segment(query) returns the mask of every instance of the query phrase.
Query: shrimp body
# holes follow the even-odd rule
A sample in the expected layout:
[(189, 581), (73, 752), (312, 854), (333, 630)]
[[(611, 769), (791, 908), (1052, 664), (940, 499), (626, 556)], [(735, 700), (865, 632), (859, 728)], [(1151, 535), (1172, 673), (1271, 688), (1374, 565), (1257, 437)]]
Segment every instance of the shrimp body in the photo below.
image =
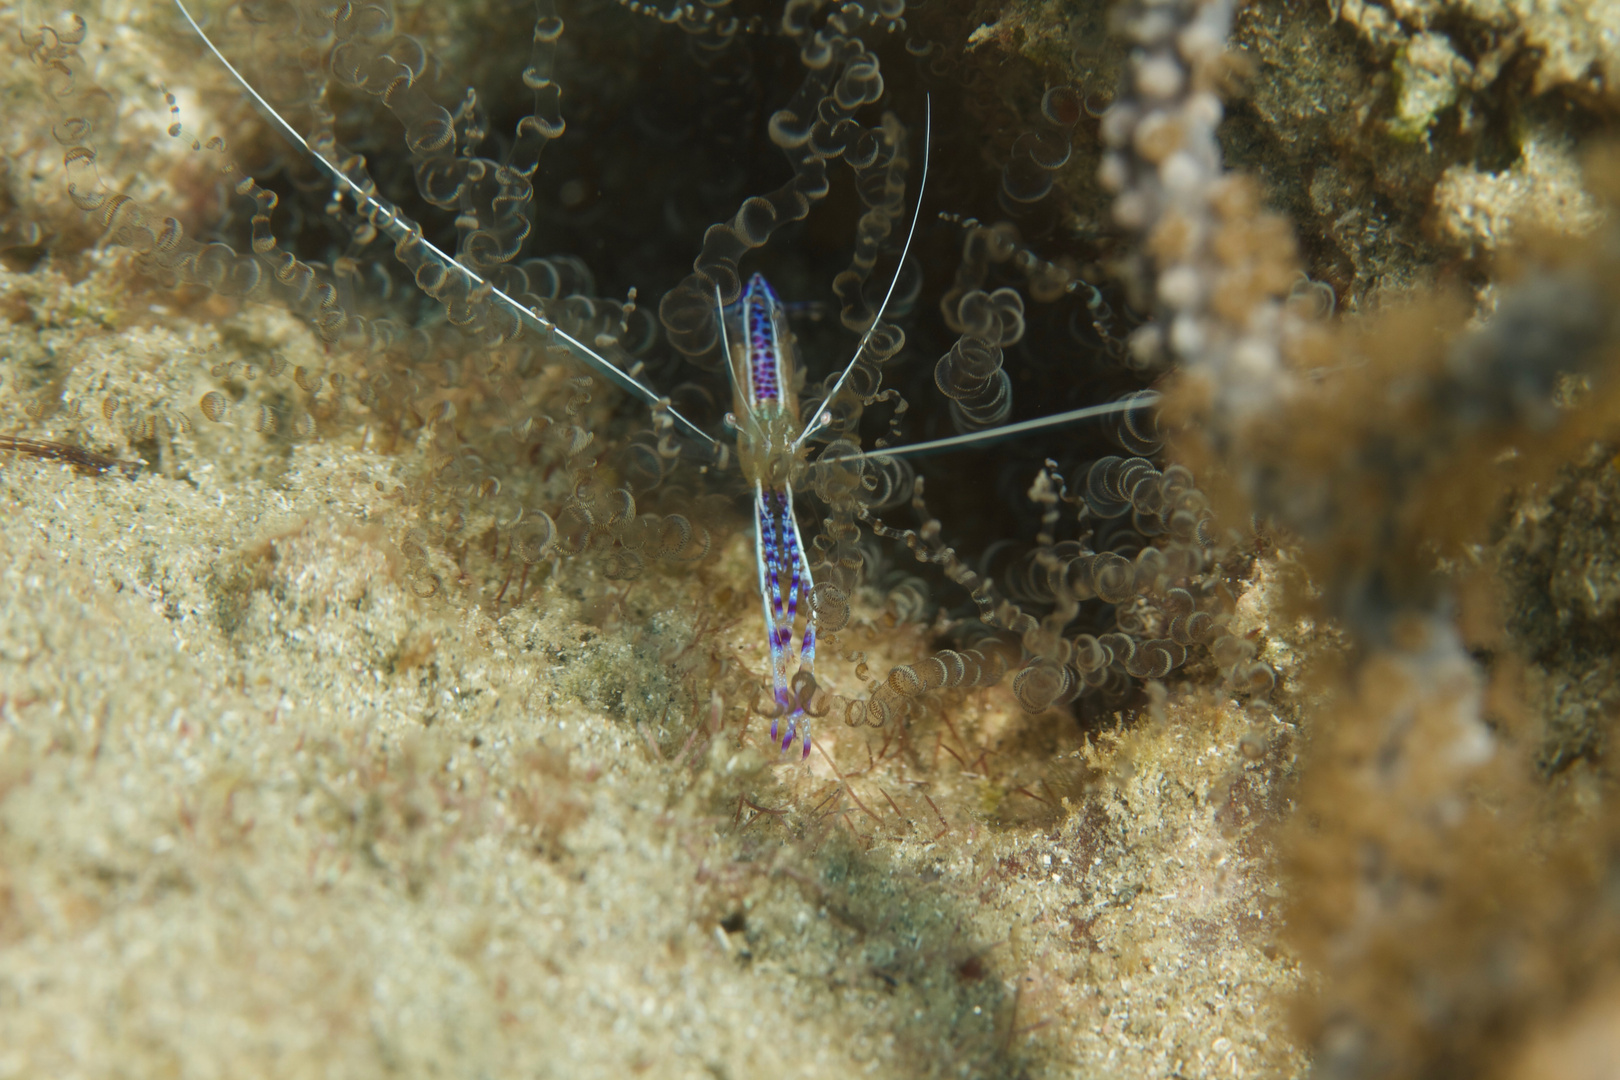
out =
[(797, 652), (800, 672), (813, 673), (815, 646), (815, 619), (808, 600), (814, 582), (794, 512), (792, 478), (806, 454), (799, 437), (804, 433), (798, 412), (796, 359), (780, 301), (763, 276), (754, 273), (733, 312), (740, 332), (728, 337), (740, 465), (755, 494), (756, 563), (768, 641), (775, 706), (771, 736), (786, 750), (798, 734), (802, 739), (802, 756), (808, 757), (811, 744), (809, 719), (788, 676), (800, 599), (805, 599), (806, 617)]

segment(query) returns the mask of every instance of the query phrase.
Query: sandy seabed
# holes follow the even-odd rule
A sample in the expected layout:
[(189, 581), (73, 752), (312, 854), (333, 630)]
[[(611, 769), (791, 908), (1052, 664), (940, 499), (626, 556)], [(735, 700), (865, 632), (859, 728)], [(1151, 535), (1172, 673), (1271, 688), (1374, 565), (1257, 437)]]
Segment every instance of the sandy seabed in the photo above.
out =
[[(926, 752), (860, 777), (876, 737), (833, 729), (807, 765), (769, 755), (757, 716), (751, 733), (695, 742), (700, 715), (676, 718), (681, 658), (714, 581), (747, 581), (746, 537), (732, 536), (702, 572), (657, 571), (625, 593), (596, 580), (587, 562), (566, 563), (515, 610), (462, 595), (419, 597), (404, 577), (390, 524), (399, 513), (375, 485), (400, 463), (333, 440), (290, 445), (232, 430), (193, 455), (179, 439), (175, 475), (83, 474), (64, 464), (7, 454), (0, 471), (0, 969), (0, 1076), (429, 1075), (623, 1076), (1060, 1075), (1083, 1063), (1118, 1076), (1176, 1070), (1279, 1076), (1302, 1066), (1281, 1025), (1282, 998), (1302, 977), (1271, 937), (1275, 884), (1229, 789), (1287, 742), (1287, 726), (1261, 710), (1197, 698), (1089, 756), (1106, 785), (1040, 827), (988, 825), (980, 812), (982, 777)], [(963, 752), (991, 749), (1027, 721), (1000, 689), (957, 703)], [(755, 603), (738, 587), (736, 626), (706, 647), (758, 664)], [(116, 374), (142, 335), (81, 333), (78, 344)], [(157, 321), (180, 339), (210, 332), (171, 314)], [(837, 815), (811, 813), (843, 785), (854, 792)], [(875, 627), (851, 638), (875, 651), (896, 637)]]

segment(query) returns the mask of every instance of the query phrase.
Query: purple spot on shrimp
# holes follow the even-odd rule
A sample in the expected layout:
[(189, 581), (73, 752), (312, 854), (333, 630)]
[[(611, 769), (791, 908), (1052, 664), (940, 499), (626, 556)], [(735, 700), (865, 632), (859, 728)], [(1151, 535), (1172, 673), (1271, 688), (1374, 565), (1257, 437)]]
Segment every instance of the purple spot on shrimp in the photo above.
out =
[(756, 273), (751, 278), (742, 300), (745, 324), (748, 332), (748, 369), (756, 402), (778, 401), (780, 394), (780, 344), (777, 339), (773, 313), (781, 304), (762, 275)]

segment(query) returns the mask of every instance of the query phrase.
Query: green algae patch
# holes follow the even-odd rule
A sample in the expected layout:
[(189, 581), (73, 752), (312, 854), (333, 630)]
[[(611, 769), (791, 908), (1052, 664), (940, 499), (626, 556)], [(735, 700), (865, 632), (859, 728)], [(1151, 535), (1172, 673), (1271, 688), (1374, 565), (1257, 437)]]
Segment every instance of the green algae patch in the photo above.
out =
[(1408, 141), (1427, 141), (1430, 128), (1436, 123), (1439, 114), (1457, 103), (1463, 84), (1471, 73), (1470, 65), (1455, 51), (1446, 35), (1429, 31), (1415, 36), (1398, 51), (1393, 63), (1396, 98), (1395, 114), (1388, 120), (1388, 129), (1396, 138)]

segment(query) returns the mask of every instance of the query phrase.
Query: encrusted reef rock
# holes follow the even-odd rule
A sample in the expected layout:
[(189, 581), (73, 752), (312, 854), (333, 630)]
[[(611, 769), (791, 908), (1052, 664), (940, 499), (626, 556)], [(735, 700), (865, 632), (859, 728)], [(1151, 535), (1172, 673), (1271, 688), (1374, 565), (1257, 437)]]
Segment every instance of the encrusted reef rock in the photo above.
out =
[(1581, 463), (1569, 466), (1548, 489), (1525, 499), (1517, 506), (1497, 553), (1506, 592), (1507, 630), (1530, 662), (1528, 692), (1542, 731), (1536, 764), (1551, 774), (1579, 765), (1606, 770), (1613, 726), (1620, 697), (1620, 542), (1620, 477), (1612, 445), (1598, 443)]
[[(1595, 224), (1595, 207), (1581, 183), (1576, 147), (1613, 119), (1619, 12), (1609, 0), (1553, 5), (1525, 3), (1398, 3), (1256, 0), (1238, 9), (1231, 42), (1238, 65), (1231, 75), (1222, 143), (1230, 162), (1263, 178), (1269, 203), (1287, 214), (1299, 232), (1310, 276), (1331, 285), (1340, 303), (1353, 308), (1457, 272), (1480, 284), (1489, 273), (1476, 260), (1503, 245), (1519, 227), (1579, 234)], [(997, 59), (1016, 52), (1051, 79), (1073, 80), (1096, 108), (1112, 98), (1119, 60), (1098, 46), (1098, 26), (1106, 23), (1105, 5), (1014, 4), (983, 14), (974, 49), (967, 56), (1010, 87)], [(1088, 168), (1070, 181), (1083, 191), (1092, 183)]]

